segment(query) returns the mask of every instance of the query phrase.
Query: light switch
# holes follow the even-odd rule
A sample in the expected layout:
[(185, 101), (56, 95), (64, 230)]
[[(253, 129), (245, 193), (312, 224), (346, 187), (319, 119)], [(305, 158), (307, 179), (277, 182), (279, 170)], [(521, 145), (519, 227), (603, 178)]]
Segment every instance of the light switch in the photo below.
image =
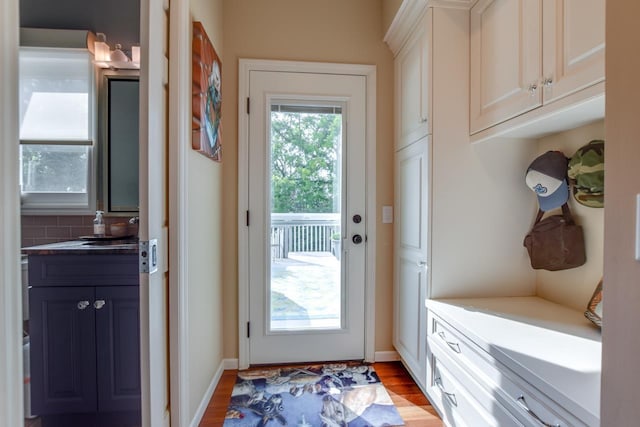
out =
[(391, 206), (383, 206), (382, 209), (382, 223), (387, 224), (393, 223), (393, 207)]

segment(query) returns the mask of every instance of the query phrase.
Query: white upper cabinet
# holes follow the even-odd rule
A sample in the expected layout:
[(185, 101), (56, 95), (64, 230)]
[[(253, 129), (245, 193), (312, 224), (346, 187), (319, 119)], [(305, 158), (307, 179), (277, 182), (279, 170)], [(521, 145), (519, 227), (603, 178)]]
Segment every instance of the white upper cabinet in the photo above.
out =
[(480, 0), (471, 10), (471, 33), (470, 130), (473, 134), (539, 107), (575, 93), (604, 80), (604, 0)]
[(550, 102), (570, 94), (604, 80), (605, 72), (604, 56), (605, 52), (605, 0), (544, 0), (543, 9), (543, 81), (544, 102)]
[(430, 133), (431, 92), (430, 87), (430, 49), (432, 10), (428, 9), (407, 41), (398, 54), (395, 61), (395, 85), (396, 107), (395, 111), (396, 135), (396, 149), (401, 148), (425, 136)]
[(541, 0), (480, 0), (471, 10), (471, 39), (470, 124), (472, 133), (489, 127), (509, 118), (533, 109), (542, 103), (541, 92), (538, 88), (541, 70)]

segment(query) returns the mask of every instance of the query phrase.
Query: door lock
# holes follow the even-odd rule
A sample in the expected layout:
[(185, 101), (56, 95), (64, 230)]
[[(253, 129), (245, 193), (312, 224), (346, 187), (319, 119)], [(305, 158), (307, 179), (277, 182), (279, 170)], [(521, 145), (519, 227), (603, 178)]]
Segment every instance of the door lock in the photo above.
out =
[(361, 215), (357, 214), (355, 214), (352, 219), (354, 223), (359, 224), (362, 220), (362, 219)]

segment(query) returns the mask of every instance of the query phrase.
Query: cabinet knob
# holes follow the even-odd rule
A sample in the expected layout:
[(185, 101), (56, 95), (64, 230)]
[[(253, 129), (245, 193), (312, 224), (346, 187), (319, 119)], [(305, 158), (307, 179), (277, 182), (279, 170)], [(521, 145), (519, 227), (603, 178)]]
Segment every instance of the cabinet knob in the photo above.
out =
[(96, 300), (93, 305), (96, 310), (100, 310), (105, 304), (105, 300)]
[(77, 308), (80, 310), (84, 310), (85, 309), (90, 305), (89, 301), (85, 300), (81, 301), (80, 300), (77, 304)]
[(530, 96), (534, 96), (536, 94), (538, 87), (539, 86), (535, 83), (533, 83), (529, 85), (527, 90)]
[(553, 84), (553, 79), (552, 77), (548, 77), (543, 80), (542, 85), (546, 87), (551, 87)]

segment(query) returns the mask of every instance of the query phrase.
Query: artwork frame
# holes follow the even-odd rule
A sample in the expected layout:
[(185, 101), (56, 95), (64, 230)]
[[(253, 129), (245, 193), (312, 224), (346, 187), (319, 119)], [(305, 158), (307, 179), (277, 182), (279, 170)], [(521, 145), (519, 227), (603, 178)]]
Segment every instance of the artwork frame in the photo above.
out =
[(221, 61), (201, 22), (195, 21), (193, 25), (192, 46), (192, 148), (198, 152), (218, 162), (222, 160), (221, 120), (222, 116), (222, 66)]

